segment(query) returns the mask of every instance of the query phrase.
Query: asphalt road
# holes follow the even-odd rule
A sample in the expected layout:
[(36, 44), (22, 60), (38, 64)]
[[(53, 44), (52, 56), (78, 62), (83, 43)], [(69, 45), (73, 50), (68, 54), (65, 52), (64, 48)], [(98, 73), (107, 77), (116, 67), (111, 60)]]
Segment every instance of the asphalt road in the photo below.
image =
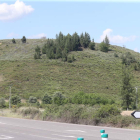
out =
[(0, 140), (2, 139), (13, 140), (77, 140), (78, 137), (84, 137), (84, 140), (101, 140), (100, 131), (100, 129), (105, 129), (106, 133), (108, 133), (109, 136), (108, 140), (138, 140), (138, 139), (140, 136), (140, 130), (131, 130), (115, 128), (103, 127), (92, 126), (84, 125), (71, 124), (54, 122), (44, 121), (28, 120), (24, 119), (8, 118), (4, 117), (0, 117)]

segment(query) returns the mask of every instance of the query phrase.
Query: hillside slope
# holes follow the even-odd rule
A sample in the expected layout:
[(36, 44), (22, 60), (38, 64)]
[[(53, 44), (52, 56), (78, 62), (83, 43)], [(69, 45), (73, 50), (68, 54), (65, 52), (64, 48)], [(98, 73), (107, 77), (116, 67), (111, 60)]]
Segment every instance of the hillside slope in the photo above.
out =
[[(18, 43), (14, 44), (9, 40), (0, 40), (0, 90), (1, 88), (0, 96), (8, 98), (9, 96), (9, 86), (12, 86), (12, 94), (19, 95), (23, 98), (27, 98), (31, 95), (41, 98), (45, 93), (54, 94), (55, 91), (60, 91), (67, 96), (80, 91), (84, 91), (86, 93), (90, 93), (107, 94), (119, 98), (119, 95), (121, 83), (121, 71), (122, 67), (121, 60), (119, 57), (114, 57), (115, 51), (119, 56), (123, 53), (127, 52), (131, 52), (135, 56), (138, 61), (140, 57), (140, 54), (122, 47), (116, 46), (111, 46), (109, 52), (105, 53), (98, 50), (98, 44), (96, 44), (96, 50), (85, 49), (82, 51), (72, 52), (68, 55), (74, 55), (77, 60), (72, 63), (62, 62), (61, 59), (55, 60), (50, 60), (46, 58), (46, 54), (42, 56), (42, 59), (38, 60), (34, 60), (33, 55), (34, 57), (34, 49), (38, 44), (41, 48), (46, 41), (47, 40), (35, 39), (28, 39), (26, 44), (22, 44), (20, 39), (15, 41)], [(140, 71), (134, 71), (134, 80), (133, 85), (137, 87), (140, 83)]]

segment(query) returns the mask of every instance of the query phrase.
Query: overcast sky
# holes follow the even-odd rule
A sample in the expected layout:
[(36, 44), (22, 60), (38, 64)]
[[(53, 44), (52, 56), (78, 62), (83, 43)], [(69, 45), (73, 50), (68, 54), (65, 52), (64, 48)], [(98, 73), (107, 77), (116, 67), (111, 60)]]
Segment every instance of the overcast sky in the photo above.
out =
[(94, 37), (95, 42), (101, 42), (107, 34), (111, 44), (115, 45), (124, 46), (127, 48), (140, 52), (140, 1), (138, 0), (98, 0), (98, 2), (94, 0), (51, 0), (0, 0), (0, 39), (22, 38), (22, 36), (26, 36), (28, 38), (39, 38), (45, 36), (48, 38), (55, 38), (56, 34), (57, 34), (61, 31), (65, 35), (69, 33), (72, 34), (76, 31), (79, 35), (83, 32), (88, 32), (93, 40)]

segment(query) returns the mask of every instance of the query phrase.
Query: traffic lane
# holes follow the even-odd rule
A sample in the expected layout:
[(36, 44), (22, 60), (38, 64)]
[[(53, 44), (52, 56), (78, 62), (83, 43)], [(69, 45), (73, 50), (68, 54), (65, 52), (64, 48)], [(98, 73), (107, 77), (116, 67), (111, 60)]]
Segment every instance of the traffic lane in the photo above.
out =
[[(64, 139), (64, 135), (62, 136), (58, 135), (57, 137), (53, 137), (43, 136), (35, 134), (30, 134), (18, 132), (7, 130), (9, 131), (2, 129), (0, 135), (0, 139), (7, 139), (11, 140), (9, 139), (18, 140), (39, 140), (37, 139), (41, 140), (45, 140), (43, 139), (48, 140), (77, 140), (77, 138), (69, 138), (65, 137)], [(94, 140), (101, 139), (101, 136), (100, 138), (94, 137), (90, 138), (92, 137), (87, 137), (87, 136), (83, 138), (86, 140)], [(116, 139), (109, 139), (112, 140), (118, 140)], [(3, 137), (3, 138), (1, 137), (2, 135)]]
[[(32, 129), (25, 127), (27, 128), (20, 126), (22, 127), (10, 125), (0, 124), (1, 130), (1, 135), (4, 135), (11, 136), (15, 139), (19, 139), (19, 140), (24, 138), (25, 140), (25, 138), (30, 139), (30, 137), (34, 137), (38, 139), (38, 138), (43, 140), (44, 139), (50, 139), (65, 140), (65, 139), (68, 140), (75, 140), (82, 135), (78, 134), (72, 135), (71, 134), (64, 132), (59, 132), (44, 130)], [(100, 139), (100, 135), (96, 136), (90, 135), (92, 136), (84, 135), (83, 136), (84, 138), (88, 140), (95, 140)], [(2, 133), (3, 131), (4, 133), (4, 134)]]
[[(27, 137), (27, 135), (29, 140), (31, 138), (29, 137), (34, 137), (38, 138), (39, 137), (41, 139), (59, 139), (57, 140), (62, 139), (72, 140), (76, 139), (75, 140), (79, 137), (83, 137), (88, 140), (94, 140), (101, 139), (99, 132), (98, 133), (98, 134), (93, 133), (89, 135), (84, 133), (85, 134), (78, 134), (80, 133), (74, 134), (73, 135), (72, 130), (70, 133), (66, 133), (67, 131), (68, 130), (60, 132), (56, 131), (58, 132), (53, 131), (45, 130), (42, 129), (42, 130), (35, 128), (33, 129), (25, 127), (20, 126), (16, 126), (10, 125), (0, 124), (1, 130), (5, 131), (6, 132), (10, 132), (10, 134), (16, 134), (12, 136), (15, 138), (16, 140), (16, 138), (21, 139), (23, 138), (22, 135)], [(134, 134), (131, 136), (122, 135), (122, 136), (120, 139), (119, 136), (115, 133), (113, 131), (112, 136), (109, 134), (109, 139), (112, 140), (122, 140), (127, 139), (132, 137), (132, 139), (135, 139), (133, 135), (136, 135)], [(6, 133), (7, 134), (2, 134), (5, 135), (10, 135)], [(117, 135), (117, 138), (113, 137)]]
[(10, 118), (0, 117), (1, 124), (2, 123), (7, 122), (11, 123), (6, 125), (15, 125), (15, 124), (19, 126), (21, 124), (22, 127), (27, 127), (31, 129), (37, 129), (49, 131), (61, 133), (65, 133), (73, 135), (75, 134), (81, 137), (81, 136), (85, 137), (89, 136), (93, 137), (97, 136), (97, 137), (101, 134), (99, 133), (100, 129), (105, 129), (107, 134), (109, 134), (109, 138), (114, 139), (114, 136), (118, 136), (115, 139), (123, 140), (129, 138), (131, 140), (138, 139), (139, 136), (140, 138), (140, 131), (138, 130), (132, 130), (119, 128), (115, 128), (103, 127), (98, 126), (80, 125), (74, 124), (62, 123), (54, 122), (44, 121), (28, 120), (24, 119), (20, 119)]
[(0, 139), (15, 140), (67, 140), (65, 139), (60, 139), (52, 137), (47, 137), (35, 134), (31, 134), (27, 133), (29, 134), (22, 132), (17, 132), (13, 130), (1, 129), (0, 135)]

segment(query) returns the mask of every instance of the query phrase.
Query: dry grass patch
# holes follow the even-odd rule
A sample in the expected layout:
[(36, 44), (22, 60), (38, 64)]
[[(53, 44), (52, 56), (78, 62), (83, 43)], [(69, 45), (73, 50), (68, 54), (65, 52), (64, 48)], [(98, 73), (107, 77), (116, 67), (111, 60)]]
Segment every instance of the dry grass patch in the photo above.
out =
[(135, 111), (122, 111), (121, 115), (124, 116), (131, 116), (131, 113)]

